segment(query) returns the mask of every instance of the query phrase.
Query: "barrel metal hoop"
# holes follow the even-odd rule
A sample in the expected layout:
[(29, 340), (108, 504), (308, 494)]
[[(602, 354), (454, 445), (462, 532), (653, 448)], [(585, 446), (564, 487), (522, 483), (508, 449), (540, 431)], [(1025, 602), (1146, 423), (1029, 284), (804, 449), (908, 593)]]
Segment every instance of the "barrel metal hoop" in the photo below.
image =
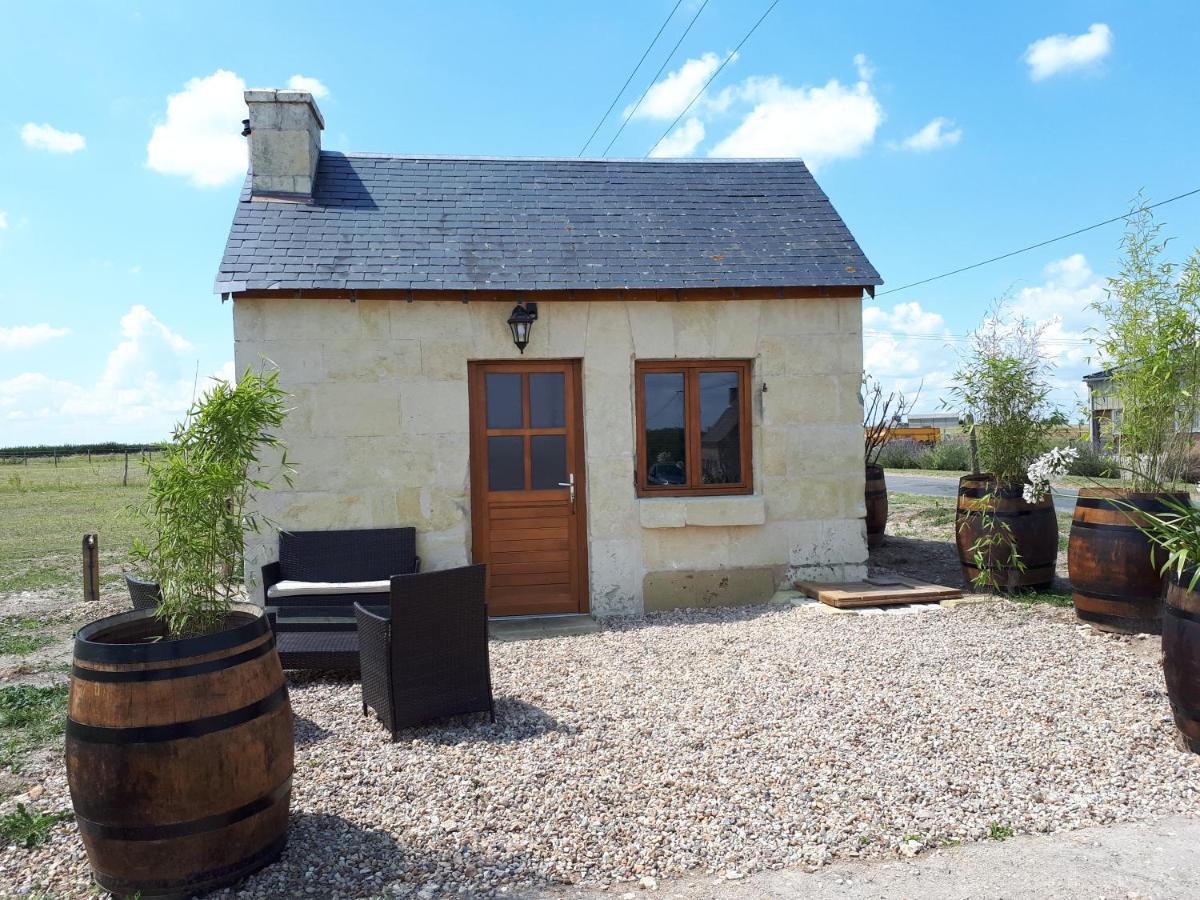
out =
[(1164, 616), (1169, 614), (1174, 617), (1197, 623), (1200, 623), (1200, 613), (1182, 608), (1170, 603), (1168, 599), (1164, 601)]
[(283, 683), (269, 695), (244, 707), (224, 713), (183, 722), (152, 726), (110, 727), (82, 724), (68, 717), (66, 729), (67, 736), (87, 743), (118, 744), (151, 743), (200, 737), (244, 724), (276, 710), (287, 702), (287, 685)]
[[(218, 652), (246, 643), (268, 632), (270, 627), (265, 615), (258, 615), (246, 622), (224, 630), (201, 636), (136, 644), (91, 641), (89, 635), (103, 630), (104, 622), (131, 614), (124, 613), (86, 626), (78, 632), (74, 646), (74, 655), (76, 659), (92, 662), (117, 663), (163, 662)], [(136, 621), (136, 616), (130, 616), (130, 621)]]
[(965, 517), (981, 516), (1000, 518), (1014, 518), (1037, 515), (1044, 515), (1047, 511), (1043, 509), (1008, 511), (978, 510), (959, 507), (958, 512)]
[(1084, 621), (1110, 625), (1129, 631), (1157, 631), (1161, 622), (1155, 618), (1141, 618), (1137, 619), (1089, 611), (1076, 606), (1077, 617)]
[(177, 897), (182, 890), (190, 895), (199, 892), (206, 892), (218, 886), (229, 883), (258, 870), (278, 859), (286, 847), (287, 835), (286, 830), (282, 835), (258, 851), (233, 863), (181, 878), (172, 879), (134, 880), (117, 877), (93, 868), (98, 883), (107, 890), (119, 896), (141, 896), (148, 899), (166, 893)]
[(289, 796), (293, 777), (289, 774), (279, 785), (261, 796), (235, 809), (187, 821), (165, 824), (123, 826), (96, 822), (76, 814), (76, 818), (80, 831), (94, 837), (132, 842), (176, 839), (195, 835), (227, 827), (268, 809)]
[(1127, 603), (1132, 605), (1139, 604), (1156, 604), (1159, 598), (1154, 595), (1131, 595), (1127, 593), (1108, 592), (1091, 589), (1083, 590), (1075, 587), (1074, 592), (1082, 597), (1093, 597), (1097, 599)]
[(251, 661), (271, 652), (275, 646), (275, 638), (273, 634), (265, 641), (242, 653), (185, 666), (154, 669), (128, 670), (101, 670), (82, 667), (75, 663), (72, 668), (72, 676), (85, 681), (109, 683), (125, 683), (159, 681), (187, 677), (219, 671)]
[[(1129, 507), (1147, 512), (1166, 512), (1170, 511), (1161, 498), (1113, 498), (1091, 497), (1078, 497), (1076, 501), (1077, 507), (1109, 510), (1119, 512), (1128, 512)], [(1168, 495), (1178, 500), (1182, 498), (1175, 495)]]
[(1118, 532), (1136, 532), (1141, 533), (1141, 529), (1138, 526), (1130, 524), (1106, 523), (1097, 523), (1074, 520), (1071, 524), (1071, 528), (1111, 531)]

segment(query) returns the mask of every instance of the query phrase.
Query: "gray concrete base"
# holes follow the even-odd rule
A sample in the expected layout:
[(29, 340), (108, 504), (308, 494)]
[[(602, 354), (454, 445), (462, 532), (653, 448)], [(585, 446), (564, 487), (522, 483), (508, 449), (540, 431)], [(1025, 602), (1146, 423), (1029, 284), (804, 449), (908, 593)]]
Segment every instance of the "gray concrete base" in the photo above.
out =
[(600, 624), (589, 615), (532, 616), (493, 618), (489, 620), (489, 635), (493, 640), (502, 641), (528, 640), (554, 637), (575, 636), (594, 633), (601, 630)]

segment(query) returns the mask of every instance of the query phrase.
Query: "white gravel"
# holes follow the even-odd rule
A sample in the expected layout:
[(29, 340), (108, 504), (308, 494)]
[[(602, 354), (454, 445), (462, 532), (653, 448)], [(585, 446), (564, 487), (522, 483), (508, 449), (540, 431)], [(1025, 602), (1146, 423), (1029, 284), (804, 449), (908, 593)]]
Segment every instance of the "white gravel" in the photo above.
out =
[[(297, 761), (289, 849), (283, 860), (222, 897), (322, 897), (485, 895), (610, 885), (623, 894), (693, 870), (736, 879), (755, 870), (920, 852), (925, 848), (986, 838), (992, 826), (1027, 834), (1195, 811), (1200, 800), (1200, 758), (1176, 751), (1161, 670), (1145, 642), (1097, 635), (1075, 625), (1069, 612), (1000, 602), (923, 615), (827, 616), (794, 607), (676, 613), (618, 624), (591, 636), (491, 645), (499, 724), (480, 718), (405, 733), (397, 744), (361, 712), (356, 682), (296, 678), (290, 695), (297, 718)], [(0, 856), (0, 897), (45, 888), (71, 896), (87, 888), (86, 864), (72, 825), (62, 825), (49, 845), (30, 852), (9, 847)], [(35, 807), (56, 810), (68, 805), (64, 778), (53, 773)]]

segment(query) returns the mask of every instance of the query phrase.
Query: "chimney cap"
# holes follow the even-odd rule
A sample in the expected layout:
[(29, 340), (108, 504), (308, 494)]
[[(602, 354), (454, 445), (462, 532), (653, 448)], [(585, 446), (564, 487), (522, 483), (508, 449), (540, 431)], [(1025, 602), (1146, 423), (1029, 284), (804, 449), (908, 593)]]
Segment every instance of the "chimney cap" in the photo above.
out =
[(306, 103), (311, 109), (320, 129), (324, 129), (325, 125), (323, 117), (311, 92), (286, 89), (267, 89), (252, 89), (244, 91), (244, 100), (248, 105), (252, 103)]

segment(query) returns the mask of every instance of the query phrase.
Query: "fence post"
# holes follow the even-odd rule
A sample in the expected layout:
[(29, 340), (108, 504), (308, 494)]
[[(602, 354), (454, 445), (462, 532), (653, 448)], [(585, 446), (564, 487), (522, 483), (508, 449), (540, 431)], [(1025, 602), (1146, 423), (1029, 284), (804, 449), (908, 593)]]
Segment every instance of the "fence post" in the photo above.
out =
[(57, 456), (57, 452), (53, 450), (53, 459), (54, 467), (57, 468), (58, 466)]
[(124, 463), (123, 486), (127, 486), (128, 480), (129, 456), (129, 452), (127, 449), (124, 455)]
[(82, 542), (84, 601), (98, 601), (100, 597), (100, 591), (98, 549), (98, 534), (84, 534)]
[(968, 427), (970, 461), (972, 474), (979, 474), (978, 454), (977, 439), (974, 427), (974, 419), (972, 414), (966, 414), (965, 421)]

